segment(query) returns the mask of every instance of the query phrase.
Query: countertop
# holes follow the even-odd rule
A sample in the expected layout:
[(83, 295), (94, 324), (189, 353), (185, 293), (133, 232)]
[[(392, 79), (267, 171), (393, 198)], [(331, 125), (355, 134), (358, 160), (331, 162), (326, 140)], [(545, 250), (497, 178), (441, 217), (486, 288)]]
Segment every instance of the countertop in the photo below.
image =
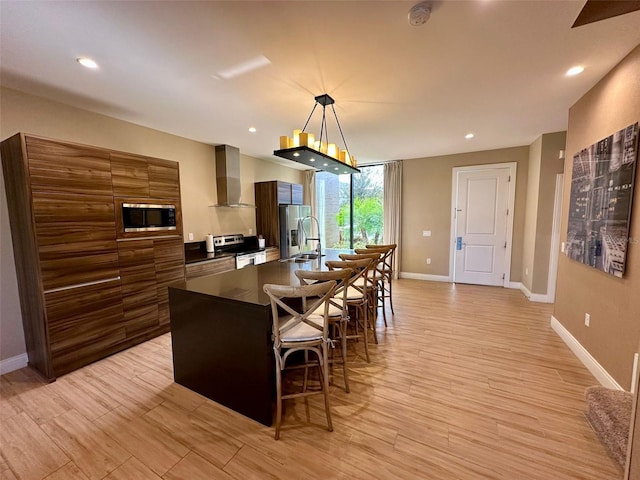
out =
[(270, 300), (262, 288), (266, 283), (299, 285), (299, 281), (295, 274), (295, 270), (326, 270), (325, 261), (330, 260), (337, 260), (340, 253), (349, 251), (328, 250), (321, 260), (316, 259), (299, 262), (291, 260), (280, 260), (213, 275), (204, 276), (188, 280), (182, 283), (174, 284), (170, 287), (193, 292), (265, 307), (270, 305)]

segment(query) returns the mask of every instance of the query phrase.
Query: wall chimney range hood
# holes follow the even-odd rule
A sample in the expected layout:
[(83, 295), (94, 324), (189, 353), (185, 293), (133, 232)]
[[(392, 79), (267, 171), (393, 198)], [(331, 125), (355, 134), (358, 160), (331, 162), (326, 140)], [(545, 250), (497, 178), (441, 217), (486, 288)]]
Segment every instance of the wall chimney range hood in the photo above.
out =
[(218, 203), (213, 207), (241, 208), (255, 208), (255, 205), (247, 204), (240, 201), (241, 190), (240, 175), (240, 153), (238, 148), (228, 145), (217, 145), (215, 151), (217, 197)]

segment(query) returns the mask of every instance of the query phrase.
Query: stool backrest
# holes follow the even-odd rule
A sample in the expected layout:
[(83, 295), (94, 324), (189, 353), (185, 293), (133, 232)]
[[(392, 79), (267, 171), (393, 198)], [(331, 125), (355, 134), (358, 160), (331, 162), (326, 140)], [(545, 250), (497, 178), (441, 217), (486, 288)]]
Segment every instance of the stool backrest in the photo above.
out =
[[(318, 330), (325, 342), (328, 337), (328, 318), (329, 298), (335, 293), (336, 281), (332, 280), (311, 285), (296, 286), (272, 284), (265, 284), (262, 289), (270, 297), (273, 317), (273, 332), (274, 346), (279, 347), (281, 336), (302, 322)], [(324, 304), (322, 326), (309, 319), (316, 309)], [(284, 301), (284, 299), (301, 299), (298, 308)], [(281, 323), (281, 316), (287, 316), (287, 322)], [(286, 313), (281, 315), (278, 307)]]
[(336, 285), (333, 296), (329, 299), (329, 303), (342, 310), (342, 315), (345, 319), (348, 315), (347, 300), (347, 289), (349, 282), (355, 271), (351, 268), (343, 268), (343, 269), (324, 271), (296, 270), (295, 273), (302, 285), (311, 285), (334, 280)]

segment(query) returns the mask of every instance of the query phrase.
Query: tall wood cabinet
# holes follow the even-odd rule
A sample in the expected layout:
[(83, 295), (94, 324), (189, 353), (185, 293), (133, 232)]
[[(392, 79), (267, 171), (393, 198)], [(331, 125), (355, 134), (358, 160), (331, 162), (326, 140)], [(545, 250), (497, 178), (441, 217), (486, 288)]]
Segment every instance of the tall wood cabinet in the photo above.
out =
[(1, 150), (26, 343), (30, 364), (50, 380), (105, 356), (166, 332), (169, 328), (167, 284), (184, 279), (184, 251), (181, 233), (157, 236), (125, 234), (122, 228), (121, 204), (130, 199), (176, 203), (178, 232), (182, 232), (178, 163), (63, 142), (18, 134), (1, 143)]
[(256, 211), (256, 228), (258, 234), (262, 234), (266, 241), (266, 245), (279, 247), (279, 206), (283, 204), (303, 205), (303, 186), (300, 184), (294, 184), (278, 181), (268, 181), (254, 183)]

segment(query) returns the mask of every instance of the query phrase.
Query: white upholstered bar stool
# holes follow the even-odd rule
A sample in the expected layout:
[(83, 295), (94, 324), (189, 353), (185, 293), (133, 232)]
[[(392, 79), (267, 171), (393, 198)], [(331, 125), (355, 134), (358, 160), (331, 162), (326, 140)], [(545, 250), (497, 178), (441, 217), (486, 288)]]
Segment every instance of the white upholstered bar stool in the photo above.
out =
[[(282, 416), (282, 404), (285, 399), (304, 397), (315, 394), (323, 394), (327, 421), (329, 431), (333, 431), (328, 392), (328, 373), (326, 369), (328, 358), (327, 349), (328, 341), (328, 317), (329, 299), (334, 295), (336, 281), (328, 281), (312, 285), (296, 286), (265, 284), (262, 288), (270, 298), (272, 310), (273, 322), (272, 334), (274, 343), (273, 348), (275, 357), (277, 405), (275, 439), (279, 439)], [(307, 391), (307, 385), (305, 381), (301, 392), (282, 395), (282, 373), (291, 354), (300, 351), (305, 351), (305, 361), (310, 353), (314, 353), (318, 360), (312, 364), (305, 362), (305, 380), (307, 369), (311, 366), (317, 366), (322, 390)], [(294, 307), (289, 303), (299, 303)], [(321, 314), (316, 313), (320, 307)]]

